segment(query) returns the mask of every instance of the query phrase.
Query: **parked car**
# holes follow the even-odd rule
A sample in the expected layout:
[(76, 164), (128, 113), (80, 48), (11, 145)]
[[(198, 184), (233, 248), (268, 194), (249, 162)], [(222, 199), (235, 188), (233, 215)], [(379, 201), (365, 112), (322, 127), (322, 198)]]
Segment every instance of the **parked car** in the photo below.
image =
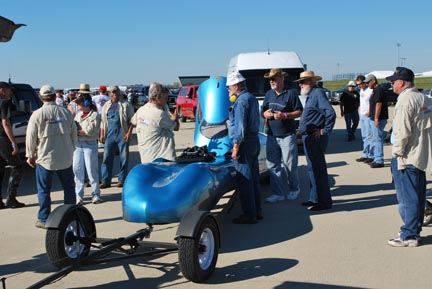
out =
[(333, 104), (331, 105), (336, 105), (340, 103), (340, 98), (343, 92), (348, 90), (347, 86), (345, 86), (337, 90), (332, 91), (331, 93), (330, 102)]
[(19, 149), (20, 154), (25, 154), (25, 144), (26, 132), (29, 119), (33, 111), (34, 111), (41, 107), (43, 104), (39, 97), (38, 93), (28, 84), (20, 84), (12, 83), (12, 94), (11, 98), (12, 102), (16, 108), (16, 111), (13, 111), (11, 118), (11, 122), (14, 135), (17, 144)]
[(397, 94), (393, 92), (393, 88), (390, 82), (385, 82), (378, 84), (383, 88), (384, 88), (386, 95), (387, 99), (387, 103), (390, 104), (395, 104), (397, 101), (398, 94), (397, 96)]
[(198, 91), (199, 85), (188, 85), (186, 86), (182, 86), (177, 96), (176, 103), (176, 107), (177, 113), (181, 122), (185, 122), (188, 118), (191, 119), (196, 119), (196, 112), (198, 101)]
[[(390, 82), (384, 82), (379, 84), (385, 91), (387, 98), (387, 103), (390, 104), (396, 104), (398, 95), (393, 92), (393, 90), (392, 86)], [(343, 92), (348, 90), (348, 86), (345, 86), (340, 89), (332, 91), (331, 94), (331, 98), (330, 100), (333, 105), (336, 105), (340, 103), (340, 98)]]
[(423, 90), (422, 93), (426, 96), (430, 98), (432, 98), (432, 89), (425, 89), (427, 90)]
[(170, 111), (173, 112), (176, 108), (176, 103), (177, 97), (179, 90), (180, 89), (170, 89), (168, 98), (169, 96), (168, 104)]
[(137, 106), (135, 110), (136, 110), (140, 107), (144, 105), (149, 101), (148, 96), (143, 93), (138, 93), (137, 102)]
[(322, 87), (322, 88), (324, 91), (328, 100), (329, 100), (330, 103), (331, 101), (331, 91), (329, 89)]

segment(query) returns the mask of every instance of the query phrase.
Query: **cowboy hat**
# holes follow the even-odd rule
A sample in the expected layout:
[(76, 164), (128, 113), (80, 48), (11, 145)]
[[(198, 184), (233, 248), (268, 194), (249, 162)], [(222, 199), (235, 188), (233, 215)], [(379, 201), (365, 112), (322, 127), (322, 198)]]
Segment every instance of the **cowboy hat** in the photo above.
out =
[(289, 75), (288, 74), (288, 73), (281, 70), (283, 69), (277, 68), (272, 68), (269, 72), (264, 75), (264, 78), (270, 78), (274, 77), (274, 76), (279, 74), (283, 76)]
[(90, 85), (88, 84), (80, 84), (79, 90), (78, 93), (90, 94), (91, 93), (90, 89)]
[(295, 82), (299, 82), (308, 79), (313, 79), (317, 80), (317, 81), (322, 79), (322, 77), (314, 74), (314, 72), (309, 70), (300, 73), (300, 78), (296, 80), (293, 81)]

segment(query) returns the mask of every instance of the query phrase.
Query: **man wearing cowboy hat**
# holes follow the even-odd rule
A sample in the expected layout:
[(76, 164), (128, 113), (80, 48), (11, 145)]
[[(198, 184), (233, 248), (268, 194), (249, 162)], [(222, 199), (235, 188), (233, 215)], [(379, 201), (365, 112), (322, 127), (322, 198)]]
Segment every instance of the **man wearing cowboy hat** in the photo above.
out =
[(300, 191), (299, 187), (298, 164), (298, 154), (295, 119), (301, 115), (303, 108), (296, 91), (291, 89), (286, 89), (284, 85), (284, 77), (288, 74), (279, 68), (274, 68), (263, 76), (269, 80), (271, 89), (266, 93), (262, 108), (262, 116), (267, 120), (267, 137), (266, 150), (267, 166), (270, 172), (270, 180), (272, 195), (265, 200), (272, 203), (285, 200), (285, 196), (289, 199), (296, 199)]
[(302, 205), (307, 206), (309, 210), (316, 211), (328, 209), (332, 208), (332, 201), (325, 157), (325, 152), (328, 142), (329, 135), (335, 125), (336, 114), (325, 94), (322, 88), (317, 87), (317, 81), (323, 78), (320, 76), (316, 76), (313, 71), (305, 71), (300, 74), (300, 78), (296, 81), (300, 86), (302, 95), (308, 95), (300, 122), (300, 129), (302, 135), (304, 146), (311, 186), (309, 201), (302, 203)]
[(230, 99), (233, 103), (229, 113), (229, 119), (228, 126), (229, 136), (233, 143), (232, 153), (232, 157), (237, 173), (236, 178), (237, 180), (243, 214), (231, 221), (236, 224), (254, 224), (259, 220), (263, 219), (262, 213), (259, 177), (258, 157), (260, 150), (260, 144), (258, 136), (259, 126), (259, 105), (255, 96), (247, 91), (245, 85), (245, 78), (238, 72), (236, 71), (228, 75), (226, 84), (230, 95)]

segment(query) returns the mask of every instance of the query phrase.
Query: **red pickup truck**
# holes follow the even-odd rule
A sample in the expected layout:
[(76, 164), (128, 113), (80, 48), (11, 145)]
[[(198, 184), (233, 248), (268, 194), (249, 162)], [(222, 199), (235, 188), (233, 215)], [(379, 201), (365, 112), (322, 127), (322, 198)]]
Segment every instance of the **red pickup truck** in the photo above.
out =
[(177, 96), (176, 104), (176, 108), (179, 118), (181, 122), (185, 122), (188, 118), (193, 119), (196, 117), (196, 111), (198, 103), (198, 91), (199, 85), (189, 85), (181, 87), (181, 88)]
[(179, 91), (176, 101), (176, 110), (178, 115), (181, 122), (184, 122), (188, 119), (195, 119), (198, 103), (198, 88), (201, 83), (209, 78), (209, 76), (178, 76), (182, 86)]

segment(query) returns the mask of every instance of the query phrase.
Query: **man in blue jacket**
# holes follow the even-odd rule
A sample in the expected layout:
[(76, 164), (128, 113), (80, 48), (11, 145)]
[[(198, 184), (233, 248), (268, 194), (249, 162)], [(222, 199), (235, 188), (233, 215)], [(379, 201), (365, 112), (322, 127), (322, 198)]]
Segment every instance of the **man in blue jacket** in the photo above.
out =
[(302, 203), (302, 205), (307, 206), (309, 210), (314, 211), (326, 210), (332, 208), (332, 201), (325, 157), (325, 152), (327, 147), (329, 135), (333, 128), (335, 123), (336, 115), (322, 88), (317, 87), (317, 81), (323, 78), (315, 75), (313, 71), (305, 71), (300, 74), (300, 78), (294, 82), (299, 82), (302, 95), (308, 95), (300, 122), (300, 130), (303, 135), (302, 137), (304, 146), (311, 186), (309, 201)]
[(232, 157), (237, 173), (237, 180), (243, 214), (238, 217), (233, 219), (233, 223), (238, 224), (254, 224), (259, 220), (263, 219), (261, 204), (261, 198), (259, 180), (259, 175), (258, 158), (260, 150), (260, 144), (258, 134), (260, 121), (259, 117), (259, 105), (255, 96), (246, 90), (245, 83), (245, 78), (238, 72), (234, 72), (227, 76), (226, 84), (230, 95), (230, 99), (233, 103), (229, 113), (229, 121), (228, 126), (229, 136), (233, 143), (232, 153)]

